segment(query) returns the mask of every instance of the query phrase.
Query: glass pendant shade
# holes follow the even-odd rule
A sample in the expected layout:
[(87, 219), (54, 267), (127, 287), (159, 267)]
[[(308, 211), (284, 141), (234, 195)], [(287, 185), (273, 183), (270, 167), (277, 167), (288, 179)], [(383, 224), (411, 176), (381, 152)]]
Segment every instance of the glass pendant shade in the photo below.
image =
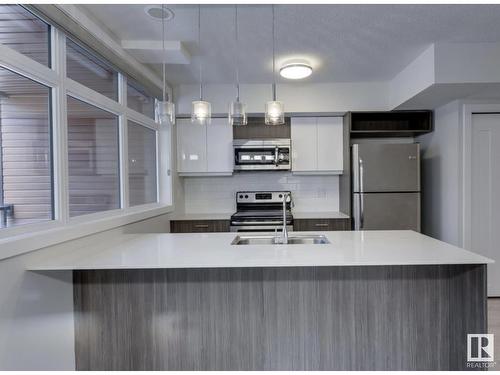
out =
[(246, 105), (237, 100), (238, 101), (231, 102), (229, 105), (229, 112), (228, 110), (229, 125), (233, 126), (240, 126), (247, 125)]
[(285, 123), (285, 119), (284, 104), (279, 101), (270, 101), (266, 103), (265, 110), (265, 125), (282, 125)]
[(192, 101), (192, 110), (191, 121), (194, 123), (198, 123), (202, 125), (210, 124), (211, 120), (211, 103), (203, 100), (197, 101)]
[(157, 109), (158, 119), (161, 125), (168, 125), (170, 124), (173, 125), (175, 124), (175, 104), (169, 101), (158, 101), (157, 104)]

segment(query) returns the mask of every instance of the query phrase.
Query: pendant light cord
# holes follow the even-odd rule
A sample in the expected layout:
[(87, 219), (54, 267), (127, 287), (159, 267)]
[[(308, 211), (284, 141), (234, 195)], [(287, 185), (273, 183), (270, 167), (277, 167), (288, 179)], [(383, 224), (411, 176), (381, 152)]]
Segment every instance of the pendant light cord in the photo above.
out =
[(199, 52), (200, 57), (199, 64), (199, 71), (200, 91), (200, 100), (201, 102), (203, 97), (202, 84), (202, 71), (201, 52), (201, 5), (198, 5), (198, 42), (199, 48), (200, 54)]
[(273, 101), (276, 101), (276, 89), (275, 68), (275, 7), (273, 3), (272, 8), (272, 45), (273, 59), (272, 63), (273, 77)]
[(162, 66), (163, 84), (162, 92), (163, 96), (162, 97), (164, 103), (166, 100), (166, 80), (165, 67), (166, 61), (165, 40), (165, 6), (166, 5), (162, 4), (162, 42), (163, 62)]
[(236, 3), (235, 8), (235, 33), (236, 51), (235, 55), (236, 75), (236, 82), (237, 94), (236, 101), (239, 102), (240, 98), (240, 92), (239, 71), (239, 51), (238, 24), (238, 6)]

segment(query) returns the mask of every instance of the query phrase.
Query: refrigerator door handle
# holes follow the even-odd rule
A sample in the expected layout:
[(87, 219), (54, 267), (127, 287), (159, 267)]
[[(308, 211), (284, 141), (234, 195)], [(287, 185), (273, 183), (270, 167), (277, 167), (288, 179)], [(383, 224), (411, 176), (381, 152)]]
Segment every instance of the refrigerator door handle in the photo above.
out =
[(359, 186), (359, 192), (362, 193), (363, 193), (363, 161), (360, 157), (358, 164), (359, 162), (359, 171), (358, 176), (359, 182), (358, 180)]

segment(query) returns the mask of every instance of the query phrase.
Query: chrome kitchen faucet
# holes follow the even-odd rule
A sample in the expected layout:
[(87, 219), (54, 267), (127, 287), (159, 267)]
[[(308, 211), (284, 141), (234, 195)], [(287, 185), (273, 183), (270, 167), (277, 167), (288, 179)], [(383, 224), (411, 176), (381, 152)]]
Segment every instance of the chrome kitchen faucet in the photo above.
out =
[(281, 236), (276, 236), (275, 239), (275, 243), (278, 244), (288, 244), (288, 231), (286, 223), (287, 223), (286, 219), (287, 209), (286, 203), (288, 196), (291, 196), (289, 192), (287, 192), (283, 194), (283, 224), (282, 229)]

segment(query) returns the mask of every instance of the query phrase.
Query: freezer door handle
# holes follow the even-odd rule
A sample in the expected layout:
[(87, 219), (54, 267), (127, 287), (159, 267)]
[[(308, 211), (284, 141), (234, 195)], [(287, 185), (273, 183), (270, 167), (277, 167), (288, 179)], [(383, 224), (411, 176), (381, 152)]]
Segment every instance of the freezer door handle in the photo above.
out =
[(362, 230), (364, 226), (364, 195), (366, 194), (356, 193), (353, 198), (353, 206), (354, 226), (354, 230)]
[(359, 229), (362, 229), (364, 225), (364, 204), (363, 183), (363, 173), (364, 175), (363, 159), (359, 158), (359, 193), (360, 191), (359, 198), (359, 207), (360, 211), (359, 214), (360, 222)]
[(359, 194), (360, 200), (360, 224), (359, 229), (363, 229), (364, 225), (364, 194), (362, 193)]

